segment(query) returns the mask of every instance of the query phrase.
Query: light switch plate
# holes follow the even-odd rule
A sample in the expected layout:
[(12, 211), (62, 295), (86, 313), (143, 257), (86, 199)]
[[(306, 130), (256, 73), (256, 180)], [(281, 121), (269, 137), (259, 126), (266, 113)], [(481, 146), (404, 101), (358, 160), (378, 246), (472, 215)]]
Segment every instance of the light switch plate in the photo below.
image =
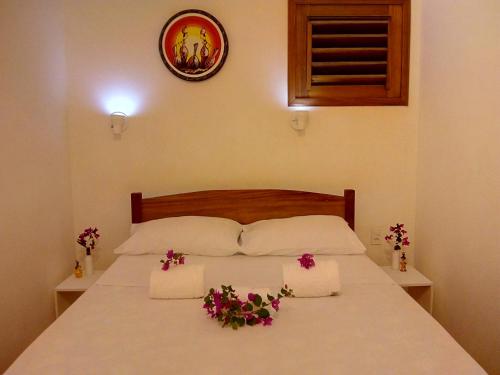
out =
[(373, 227), (370, 233), (370, 244), (373, 245), (382, 245), (384, 240), (384, 228), (382, 227)]

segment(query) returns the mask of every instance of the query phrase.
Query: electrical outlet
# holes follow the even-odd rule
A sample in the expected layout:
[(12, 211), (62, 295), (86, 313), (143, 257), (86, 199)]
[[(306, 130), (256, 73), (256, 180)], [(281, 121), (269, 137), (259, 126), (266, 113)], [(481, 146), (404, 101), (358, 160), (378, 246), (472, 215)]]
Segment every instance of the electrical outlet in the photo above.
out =
[(370, 244), (373, 245), (382, 245), (384, 240), (383, 229), (382, 227), (373, 227), (370, 234)]

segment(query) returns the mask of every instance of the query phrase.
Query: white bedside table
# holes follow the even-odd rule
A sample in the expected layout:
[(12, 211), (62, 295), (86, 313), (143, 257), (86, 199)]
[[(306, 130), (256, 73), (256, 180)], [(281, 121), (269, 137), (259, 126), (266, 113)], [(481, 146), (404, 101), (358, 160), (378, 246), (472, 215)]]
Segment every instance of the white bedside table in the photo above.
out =
[(420, 304), (432, 315), (433, 311), (433, 282), (418, 271), (414, 267), (407, 265), (407, 272), (402, 272), (398, 270), (393, 270), (391, 266), (385, 266), (381, 268), (397, 283), (397, 284), (403, 288)]
[(55, 305), (56, 319), (65, 310), (80, 296), (91, 286), (92, 286), (103, 273), (105, 271), (94, 271), (92, 275), (80, 278), (76, 278), (73, 274), (71, 275), (57, 286), (54, 291)]

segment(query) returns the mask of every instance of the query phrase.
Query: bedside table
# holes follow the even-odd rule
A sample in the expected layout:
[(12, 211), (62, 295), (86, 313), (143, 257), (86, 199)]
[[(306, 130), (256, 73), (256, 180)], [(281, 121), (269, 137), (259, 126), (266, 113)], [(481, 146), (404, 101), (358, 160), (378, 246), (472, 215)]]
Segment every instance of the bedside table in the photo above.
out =
[(56, 318), (74, 302), (80, 296), (91, 286), (92, 286), (103, 273), (105, 271), (94, 271), (92, 275), (87, 277), (77, 278), (72, 274), (57, 286), (54, 291), (55, 305)]
[(433, 311), (433, 282), (423, 275), (413, 267), (408, 265), (407, 268), (407, 272), (401, 272), (398, 270), (393, 270), (391, 266), (385, 266), (381, 268), (397, 283), (397, 284), (407, 291), (407, 293), (411, 296), (432, 315)]

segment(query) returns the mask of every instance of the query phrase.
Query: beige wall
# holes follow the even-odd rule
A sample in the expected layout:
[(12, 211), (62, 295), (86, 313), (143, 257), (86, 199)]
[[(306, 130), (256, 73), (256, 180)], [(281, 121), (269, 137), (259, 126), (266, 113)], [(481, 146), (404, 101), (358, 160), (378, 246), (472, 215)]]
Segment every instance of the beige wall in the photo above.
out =
[(61, 21), (62, 14), (60, 5), (55, 1), (24, 0), (20, 1), (0, 1), (0, 124), (1, 134), (0, 161), (0, 231), (1, 237), (0, 292), (0, 373), (54, 319), (53, 287), (71, 272), (73, 255), (68, 153), (64, 122), (64, 105), (65, 67)]
[(500, 86), (500, 33), (498, 20), (500, 16), (500, 3), (496, 0), (467, 1), (467, 0), (424, 1), (423, 10), (422, 67), (421, 116), (418, 139), (417, 240), (416, 263), (436, 284), (435, 316), (465, 348), (491, 374), (500, 374), (500, 301), (500, 112), (499, 108)]
[[(202, 83), (189, 83), (176, 78), (163, 65), (158, 52), (157, 42), (161, 28), (172, 14), (187, 7), (183, 1), (89, 0), (66, 2), (68, 76), (69, 88), (68, 124), (70, 128), (75, 231), (89, 225), (97, 225), (103, 232), (98, 267), (104, 267), (113, 260), (112, 250), (126, 238), (130, 221), (129, 194), (136, 190), (149, 195), (219, 188), (289, 188), (341, 194), (344, 188), (355, 188), (357, 192), (357, 231), (367, 245), (371, 226), (386, 226), (397, 221), (407, 222), (412, 234), (415, 208), (416, 129), (418, 113), (419, 1), (415, 1), (410, 107), (323, 108), (311, 112), (309, 127), (303, 135), (297, 135), (289, 126), (290, 113), (287, 107), (287, 2), (262, 0), (249, 1), (191, 1), (188, 6), (206, 10), (217, 16), (224, 26), (229, 37), (230, 51), (225, 65), (218, 75)], [(119, 95), (129, 96), (138, 103), (138, 111), (128, 119), (129, 127), (120, 140), (114, 139), (109, 128), (106, 100)], [(379, 263), (386, 262), (385, 246), (371, 246), (368, 253)]]

